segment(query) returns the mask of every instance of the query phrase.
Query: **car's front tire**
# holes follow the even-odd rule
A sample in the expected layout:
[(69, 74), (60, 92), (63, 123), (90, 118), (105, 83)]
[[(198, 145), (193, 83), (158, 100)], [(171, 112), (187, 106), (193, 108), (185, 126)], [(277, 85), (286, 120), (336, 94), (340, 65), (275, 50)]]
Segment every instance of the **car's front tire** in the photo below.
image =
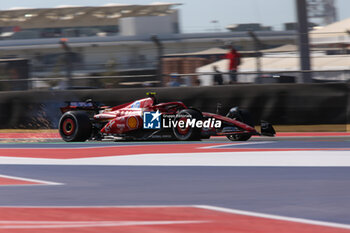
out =
[[(230, 110), (230, 111), (227, 115), (227, 117), (229, 117), (233, 119), (235, 119), (250, 126), (254, 128), (254, 123), (251, 116), (250, 115), (247, 111), (239, 109), (240, 108), (234, 108)], [(229, 140), (234, 141), (246, 141), (250, 139), (252, 135), (250, 134), (231, 134), (233, 135), (228, 135), (226, 136)]]
[(88, 114), (82, 111), (70, 111), (63, 114), (59, 122), (59, 132), (63, 140), (67, 142), (81, 142), (85, 141), (91, 137), (92, 129), (92, 125), (89, 118)]

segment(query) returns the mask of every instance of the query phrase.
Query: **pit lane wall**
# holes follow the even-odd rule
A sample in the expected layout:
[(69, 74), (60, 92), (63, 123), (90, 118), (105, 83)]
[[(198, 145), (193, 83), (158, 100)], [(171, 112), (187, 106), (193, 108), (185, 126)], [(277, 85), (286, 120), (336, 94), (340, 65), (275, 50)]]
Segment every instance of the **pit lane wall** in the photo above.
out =
[(152, 88), (122, 89), (87, 90), (41, 91), (28, 91), (0, 92), (0, 128), (4, 129), (13, 128), (56, 128), (61, 114), (58, 107), (64, 106), (66, 101), (83, 101), (90, 99), (112, 106), (145, 97), (147, 91), (156, 91), (160, 102), (164, 102), (177, 100), (182, 101), (188, 106), (192, 106), (203, 111), (216, 112), (217, 103), (221, 103), (222, 107), (220, 111), (224, 115), (231, 107), (238, 106), (251, 112), (256, 124), (262, 119), (270, 122), (275, 125), (301, 125), (300, 130), (306, 125), (337, 125), (336, 131), (346, 131), (346, 124), (350, 124), (349, 113), (349, 96), (350, 84), (340, 83), (333, 84), (296, 84), (236, 85), (201, 87)]

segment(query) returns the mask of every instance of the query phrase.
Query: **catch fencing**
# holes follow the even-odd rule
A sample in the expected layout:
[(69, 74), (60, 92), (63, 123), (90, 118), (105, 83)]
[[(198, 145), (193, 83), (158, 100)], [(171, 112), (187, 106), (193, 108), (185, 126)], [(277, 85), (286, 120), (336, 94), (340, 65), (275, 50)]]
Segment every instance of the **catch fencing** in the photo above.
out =
[(160, 102), (175, 101), (182, 101), (188, 106), (192, 106), (203, 111), (216, 112), (218, 102), (222, 107), (219, 112), (224, 115), (228, 112), (231, 107), (238, 106), (251, 112), (256, 124), (261, 120), (266, 120), (276, 125), (307, 125), (330, 124), (350, 124), (349, 101), (349, 95), (350, 85), (346, 83), (294, 84), (277, 84), (262, 84), (230, 85), (199, 87), (161, 87), (102, 89), (68, 90), (38, 90), (22, 91), (0, 92), (0, 128), (56, 128), (61, 114), (59, 108), (65, 105), (65, 101), (84, 101), (89, 99), (112, 106), (146, 97), (146, 92), (152, 91), (156, 92)]

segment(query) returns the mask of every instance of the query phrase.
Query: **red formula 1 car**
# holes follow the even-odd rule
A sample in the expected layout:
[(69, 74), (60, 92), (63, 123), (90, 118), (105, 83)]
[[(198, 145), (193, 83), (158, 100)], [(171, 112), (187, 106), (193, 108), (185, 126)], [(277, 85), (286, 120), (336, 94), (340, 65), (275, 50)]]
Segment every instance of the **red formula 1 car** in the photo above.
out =
[(90, 100), (83, 102), (68, 102), (67, 106), (60, 108), (63, 114), (59, 122), (59, 132), (63, 140), (69, 142), (80, 142), (88, 140), (118, 139), (135, 140), (196, 140), (207, 139), (211, 136), (226, 136), (229, 140), (236, 141), (246, 141), (253, 135), (275, 136), (275, 131), (272, 126), (266, 122), (262, 122), (261, 129), (261, 133), (257, 132), (248, 114), (237, 107), (233, 108), (224, 116), (217, 114), (202, 112), (193, 108), (189, 108), (181, 102), (177, 102), (157, 103), (155, 96), (152, 92), (149, 97), (113, 107), (100, 106)]

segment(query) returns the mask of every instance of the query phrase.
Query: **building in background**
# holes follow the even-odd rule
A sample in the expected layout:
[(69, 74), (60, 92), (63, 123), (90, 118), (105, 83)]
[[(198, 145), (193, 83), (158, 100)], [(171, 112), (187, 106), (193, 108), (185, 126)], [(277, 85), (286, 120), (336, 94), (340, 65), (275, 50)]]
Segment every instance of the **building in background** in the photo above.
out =
[[(310, 31), (311, 57), (313, 71), (313, 77), (315, 82), (342, 82), (350, 80), (350, 18), (348, 18)], [(257, 82), (259, 83), (267, 81), (272, 82), (278, 82), (278, 79), (272, 77), (275, 75), (290, 76), (294, 76), (297, 82), (302, 82), (299, 70), (299, 57), (297, 45), (291, 44), (271, 49), (261, 50), (262, 56), (260, 59), (262, 69), (260, 70), (265, 74), (273, 74), (267, 75), (267, 79), (264, 75), (259, 76), (255, 73), (257, 70), (256, 63), (256, 59), (252, 57), (244, 57), (239, 71), (251, 74), (243, 74), (239, 75), (238, 81), (245, 83)], [(224, 72), (228, 72), (227, 60), (223, 59), (200, 67), (195, 70), (199, 73), (211, 72), (214, 66), (218, 67), (219, 71)], [(213, 76), (208, 74), (203, 74), (199, 77), (202, 85), (213, 85)], [(224, 79), (228, 82), (228, 75), (224, 75)]]
[[(148, 5), (126, 5), (110, 4), (98, 7), (84, 7), (62, 6), (54, 8), (50, 8), (44, 9), (40, 8), (36, 9), (19, 9), (0, 11), (0, 39), (25, 39), (48, 38), (73, 37), (100, 36), (116, 35), (123, 34), (125, 28), (130, 26), (129, 22), (136, 18), (147, 16), (162, 16), (163, 25), (156, 25), (159, 30), (164, 30), (167, 26), (168, 32), (175, 33), (179, 33), (178, 14), (178, 10), (174, 8), (180, 4), (159, 3)], [(143, 29), (143, 32), (147, 32), (152, 28), (147, 28), (147, 24), (139, 25), (143, 23), (138, 20), (133, 28)], [(124, 30), (121, 32), (122, 27)]]
[(318, 22), (314, 22), (320, 25), (327, 25), (335, 22), (338, 20), (336, 7), (335, 6), (335, 0), (307, 0), (307, 4), (308, 16), (311, 21), (315, 20)]
[(232, 24), (226, 27), (226, 29), (227, 29), (234, 32), (254, 31), (272, 31), (272, 27), (270, 26), (262, 26), (261, 24), (257, 23), (250, 23), (248, 24)]
[[(298, 25), (298, 23), (294, 22), (290, 22), (288, 23), (284, 23), (284, 29), (287, 31), (297, 31)], [(319, 25), (312, 22), (308, 22), (308, 26), (309, 30), (313, 30), (314, 28), (319, 26)]]
[[(106, 71), (109, 75), (113, 73), (109, 64), (113, 64), (113, 69), (122, 72), (130, 70), (155, 70), (157, 66), (157, 54), (156, 47), (151, 39), (151, 35), (157, 35), (164, 47), (164, 54), (185, 53), (192, 53), (216, 47), (222, 47), (229, 42), (233, 42), (239, 50), (252, 50), (253, 42), (246, 31), (195, 33), (181, 34), (179, 28), (179, 4), (160, 3), (148, 5), (111, 5), (99, 7), (65, 7), (45, 9), (25, 9), (0, 11), (0, 27), (2, 31), (0, 43), (0, 58), (14, 58), (19, 57), (29, 59), (32, 65), (32, 77), (56, 77), (64, 74), (62, 50), (59, 42), (60, 38), (67, 38), (68, 43), (72, 50), (73, 71), (74, 75), (92, 75)], [(252, 28), (268, 48), (287, 44), (294, 43), (294, 31), (272, 31), (267, 28), (258, 25), (258, 27)]]

